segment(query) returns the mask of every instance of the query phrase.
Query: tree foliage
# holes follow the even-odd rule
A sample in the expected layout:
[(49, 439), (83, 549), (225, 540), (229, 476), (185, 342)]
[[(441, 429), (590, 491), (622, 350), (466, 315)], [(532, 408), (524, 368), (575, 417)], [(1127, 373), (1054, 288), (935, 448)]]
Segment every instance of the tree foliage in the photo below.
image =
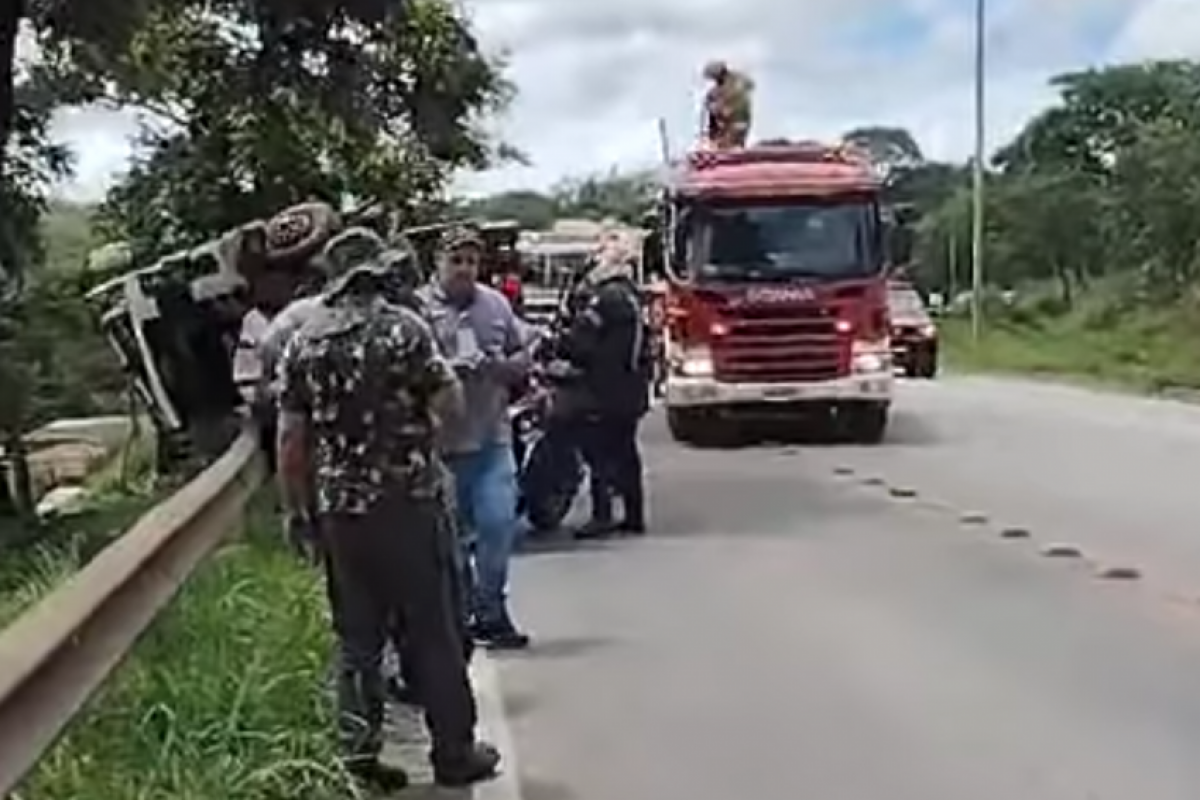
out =
[[(61, 208), (51, 219), (59, 223), (49, 252), (54, 269), (39, 269), (47, 254), (47, 189), (70, 168), (70, 156), (46, 136), (51, 113), (64, 106), (96, 104), (140, 112), (144, 120), (134, 163), (98, 212), (102, 235), (126, 242), (134, 261), (155, 258), (296, 203), (320, 198), (336, 206), (370, 199), (414, 218), (441, 205), (442, 190), (456, 170), (481, 168), (518, 154), (489, 140), (482, 123), (506, 104), (512, 93), (500, 60), (480, 48), (458, 3), (447, 0), (13, 0), (0, 9), (0, 288), (0, 436), (12, 451), (27, 428), (46, 415), (95, 412), (119, 395), (121, 381), (83, 304), (81, 271), (97, 238), (90, 223), (68, 235)], [(17, 63), (18, 33), (36, 45), (36, 59)]]
[[(1169, 301), (1195, 282), (1200, 267), (1200, 63), (1167, 61), (1115, 66), (1059, 76), (1051, 82), (1059, 91), (1058, 102), (1029, 121), (1013, 140), (998, 151), (987, 176), (987, 232), (984, 262), (990, 282), (1010, 286), (1022, 281), (1051, 280), (1058, 286), (1063, 307), (1072, 306), (1081, 290), (1099, 278), (1117, 275), (1136, 276), (1141, 292)], [(970, 239), (969, 216), (962, 212), (963, 190), (925, 221), (923, 276), (929, 284), (943, 286), (950, 281), (949, 261), (967, 265), (961, 246), (946, 248), (946, 241), (965, 243)]]
[(139, 252), (186, 245), (297, 202), (320, 198), (339, 206), (350, 198), (379, 200), (412, 215), (439, 193), (454, 170), (487, 166), (504, 153), (489, 142), (480, 125), (486, 115), (503, 107), (512, 92), (496, 60), (481, 50), (456, 6), (445, 0), (315, 0), (305, 3), (233, 1), (224, 3), (165, 3), (152, 8), (124, 51), (78, 60), (65, 53), (58, 70), (59, 81), (87, 98), (145, 111), (154, 122), (144, 129), (137, 159), (126, 179), (111, 193), (102, 215), (110, 230), (132, 241)]

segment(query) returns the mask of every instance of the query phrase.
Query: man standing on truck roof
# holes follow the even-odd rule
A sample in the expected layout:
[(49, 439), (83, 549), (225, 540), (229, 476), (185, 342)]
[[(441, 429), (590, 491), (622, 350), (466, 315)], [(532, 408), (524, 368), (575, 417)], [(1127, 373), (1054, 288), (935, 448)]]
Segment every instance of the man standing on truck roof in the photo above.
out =
[(731, 69), (724, 61), (712, 61), (705, 66), (704, 77), (713, 83), (706, 93), (704, 133), (710, 145), (718, 149), (742, 148), (746, 146), (752, 119), (751, 95), (754, 85), (749, 77)]

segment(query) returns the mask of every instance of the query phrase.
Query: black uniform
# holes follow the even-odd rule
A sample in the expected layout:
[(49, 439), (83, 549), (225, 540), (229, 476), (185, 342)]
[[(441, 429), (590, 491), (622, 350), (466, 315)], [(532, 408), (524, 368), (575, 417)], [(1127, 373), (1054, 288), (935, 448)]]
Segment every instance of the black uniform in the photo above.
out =
[(648, 410), (648, 393), (651, 370), (650, 343), (638, 287), (624, 271), (615, 271), (610, 275), (583, 282), (570, 302), (570, 319), (559, 352), (579, 373), (573, 405), (578, 409), (579, 443), (591, 472), (593, 519), (583, 535), (606, 532), (613, 527), (611, 500), (613, 493), (622, 500), (625, 518), (616, 526), (632, 533), (645, 530), (645, 515), (642, 464), (637, 437), (639, 422)]
[(421, 691), (433, 744), (432, 759), (438, 782), (457, 786), (488, 776), (499, 761), (494, 751), (475, 742), (476, 708), (466, 669), (455, 597), (455, 550), (442, 525), (440, 470), (435, 450), (432, 398), (455, 381), (450, 369), (436, 356), (430, 331), (417, 315), (371, 294), (331, 296), (288, 342), (280, 366), (281, 425), (308, 424), (313, 443), (313, 474), (321, 543), (331, 586), (330, 599), (339, 647), (338, 720), (341, 745), (349, 767), (367, 777), (395, 772), (379, 767), (385, 694), (381, 662), (386, 641), (397, 619), (403, 618), (409, 654)]

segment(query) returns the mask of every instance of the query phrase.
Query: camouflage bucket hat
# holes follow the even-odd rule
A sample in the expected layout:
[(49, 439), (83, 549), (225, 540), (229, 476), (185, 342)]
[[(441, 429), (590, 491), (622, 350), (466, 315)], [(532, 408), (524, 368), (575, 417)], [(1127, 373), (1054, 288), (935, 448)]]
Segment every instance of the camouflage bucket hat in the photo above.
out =
[(342, 232), (330, 240), (321, 255), (329, 280), (327, 291), (329, 295), (337, 295), (346, 291), (354, 280), (360, 276), (387, 277), (392, 270), (386, 257), (388, 250), (386, 244), (379, 235), (367, 228), (355, 227)]

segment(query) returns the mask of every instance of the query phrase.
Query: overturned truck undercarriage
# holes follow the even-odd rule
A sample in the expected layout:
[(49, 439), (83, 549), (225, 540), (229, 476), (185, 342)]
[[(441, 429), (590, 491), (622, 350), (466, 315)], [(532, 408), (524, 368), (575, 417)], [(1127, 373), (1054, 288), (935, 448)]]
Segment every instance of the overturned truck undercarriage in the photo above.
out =
[(268, 316), (316, 274), (315, 256), (342, 224), (337, 214), (324, 204), (307, 204), (286, 210), (267, 221), (252, 222), (194, 248), (174, 252), (145, 267), (134, 268), (95, 287), (86, 295), (103, 331), (129, 376), (131, 387), (158, 432), (160, 467), (189, 457), (209, 458), (225, 450), (240, 429), (244, 399), (235, 382), (233, 364), (247, 314), (256, 308)]
[[(289, 208), (268, 220), (248, 223), (198, 247), (172, 253), (147, 267), (132, 268), (92, 289), (87, 297), (104, 334), (120, 358), (139, 403), (146, 409), (158, 433), (160, 467), (164, 468), (193, 457), (206, 460), (224, 451), (239, 431), (247, 410), (247, 396), (234, 371), (240, 345), (250, 349), (250, 360), (257, 361), (251, 316), (257, 316), (261, 327), (290, 300), (318, 289), (326, 277), (320, 255), (327, 241), (348, 226), (368, 226), (414, 254), (423, 279), (431, 273), (437, 234), (451, 222), (394, 232), (391, 218), (375, 204), (340, 215), (324, 204), (312, 203)], [(487, 247), (501, 252), (516, 239), (516, 229), (507, 224), (479, 226)]]

